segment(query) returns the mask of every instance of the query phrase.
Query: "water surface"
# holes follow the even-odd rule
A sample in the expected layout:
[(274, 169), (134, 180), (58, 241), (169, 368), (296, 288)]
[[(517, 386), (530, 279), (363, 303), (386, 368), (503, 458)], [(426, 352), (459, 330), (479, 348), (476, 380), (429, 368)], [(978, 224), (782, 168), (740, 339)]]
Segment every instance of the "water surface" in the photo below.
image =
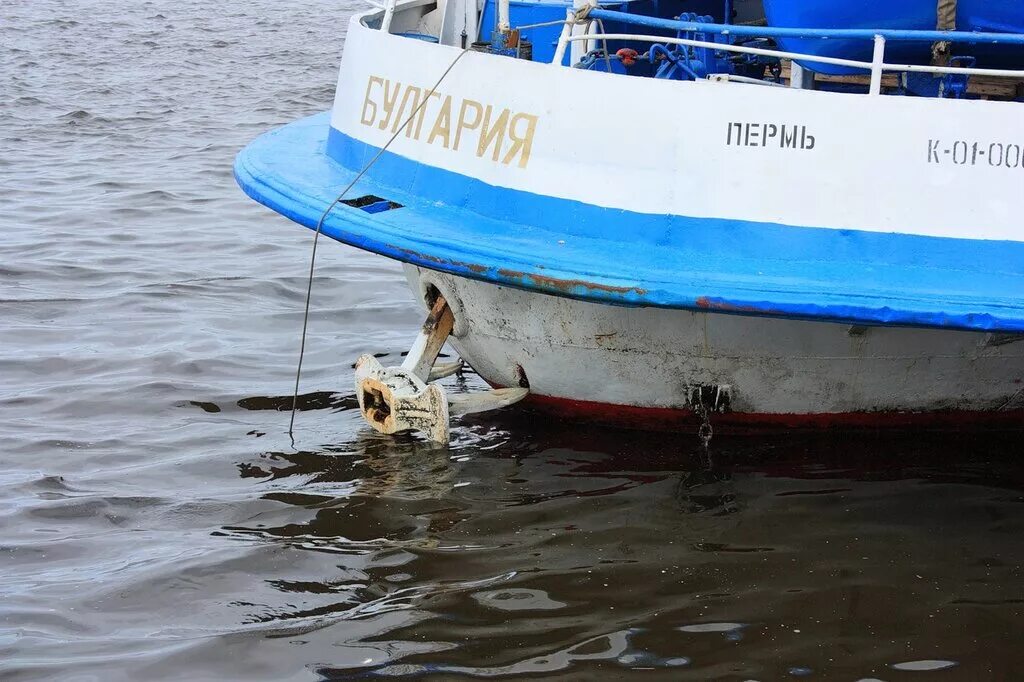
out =
[(1024, 475), (1018, 439), (966, 437), (714, 439), (706, 452), (693, 436), (642, 435), (546, 422), (516, 412), (458, 423), (450, 450), (436, 449), (415, 438), (381, 438), (362, 426), (351, 395), (351, 361), (362, 352), (401, 353), (422, 319), (395, 264), (329, 242), (321, 249), (296, 442), (285, 433), (311, 235), (244, 198), (230, 176), (234, 152), (262, 130), (329, 107), (350, 4), (314, 0), (203, 1), (5, 0), (0, 18), (0, 680), (317, 680), (383, 676), (725, 679), (1011, 680), (1022, 676)]

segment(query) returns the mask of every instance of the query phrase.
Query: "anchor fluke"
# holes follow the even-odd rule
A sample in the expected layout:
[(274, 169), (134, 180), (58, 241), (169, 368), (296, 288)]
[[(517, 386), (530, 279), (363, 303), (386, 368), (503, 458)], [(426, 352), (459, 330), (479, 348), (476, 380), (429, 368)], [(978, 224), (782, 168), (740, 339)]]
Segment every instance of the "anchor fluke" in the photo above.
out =
[(455, 374), (464, 368), (464, 364), (461, 360), (456, 362), (446, 363), (439, 363), (434, 365), (430, 371), (428, 382), (438, 380)]
[(448, 409), (450, 415), (461, 415), (488, 411), (512, 405), (524, 399), (529, 393), (529, 389), (517, 387), (496, 389), (466, 394), (460, 394), (448, 396)]

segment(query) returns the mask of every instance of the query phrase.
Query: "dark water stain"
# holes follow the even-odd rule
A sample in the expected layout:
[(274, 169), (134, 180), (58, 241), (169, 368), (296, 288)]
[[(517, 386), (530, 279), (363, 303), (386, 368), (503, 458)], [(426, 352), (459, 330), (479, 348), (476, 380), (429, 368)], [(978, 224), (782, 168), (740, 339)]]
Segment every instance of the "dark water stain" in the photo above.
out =
[[(414, 437), (384, 438), (362, 427), (352, 392), (352, 362), (362, 353), (400, 359), (423, 318), (396, 265), (341, 246), (321, 249), (295, 443), (286, 436), (310, 234), (244, 198), (230, 176), (233, 154), (269, 127), (330, 107), (344, 27), (355, 6), (317, 0), (181, 1), (17, 0), (5, 3), (0, 37), (0, 408), (0, 680), (301, 680), (391, 677), (617, 679), (631, 674), (653, 679), (1010, 680), (1021, 677), (1024, 605), (1024, 468), (1018, 439), (970, 436), (833, 439), (785, 436), (748, 440), (715, 438), (706, 452), (690, 436), (644, 435), (551, 421), (518, 411), (457, 423), (451, 449), (438, 449)], [(480, 388), (477, 376), (448, 379), (451, 390)]]

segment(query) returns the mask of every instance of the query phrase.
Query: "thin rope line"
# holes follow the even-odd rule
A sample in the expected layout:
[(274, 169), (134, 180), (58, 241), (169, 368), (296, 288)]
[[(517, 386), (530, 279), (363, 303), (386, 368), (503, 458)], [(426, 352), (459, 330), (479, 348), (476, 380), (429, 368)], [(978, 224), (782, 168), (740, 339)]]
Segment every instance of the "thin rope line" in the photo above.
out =
[(558, 25), (565, 25), (565, 19), (560, 19), (558, 20), (530, 24), (518, 25), (513, 27), (509, 30), (519, 30), (519, 31), (543, 27)]
[(322, 213), (317, 224), (312, 247), (299, 354), (296, 373), (288, 435), (293, 438), (293, 432), (302, 367), (307, 335), (311, 297), (314, 275), (317, 247), (324, 222), (330, 212), (375, 163), (398, 137), (426, 104), (444, 80), (463, 56), (470, 51), (467, 47), (461, 51), (442, 74), (434, 85), (384, 145)]

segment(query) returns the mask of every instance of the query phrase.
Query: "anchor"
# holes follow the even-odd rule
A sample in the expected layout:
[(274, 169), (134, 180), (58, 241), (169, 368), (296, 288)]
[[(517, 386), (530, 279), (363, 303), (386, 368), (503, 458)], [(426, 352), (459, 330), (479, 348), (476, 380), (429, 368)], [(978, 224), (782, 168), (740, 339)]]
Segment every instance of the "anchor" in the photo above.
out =
[(384, 368), (373, 355), (363, 355), (356, 361), (355, 374), (356, 393), (363, 418), (376, 430), (388, 435), (408, 431), (422, 432), (432, 441), (443, 445), (449, 443), (449, 423), (452, 416), (493, 410), (511, 405), (525, 398), (530, 389), (517, 387), (496, 389), (464, 395), (448, 395), (441, 386), (433, 382), (456, 373), (462, 368), (462, 362), (436, 364), (437, 356), (454, 327), (454, 316), (444, 296), (437, 296), (423, 326), (401, 366)]

